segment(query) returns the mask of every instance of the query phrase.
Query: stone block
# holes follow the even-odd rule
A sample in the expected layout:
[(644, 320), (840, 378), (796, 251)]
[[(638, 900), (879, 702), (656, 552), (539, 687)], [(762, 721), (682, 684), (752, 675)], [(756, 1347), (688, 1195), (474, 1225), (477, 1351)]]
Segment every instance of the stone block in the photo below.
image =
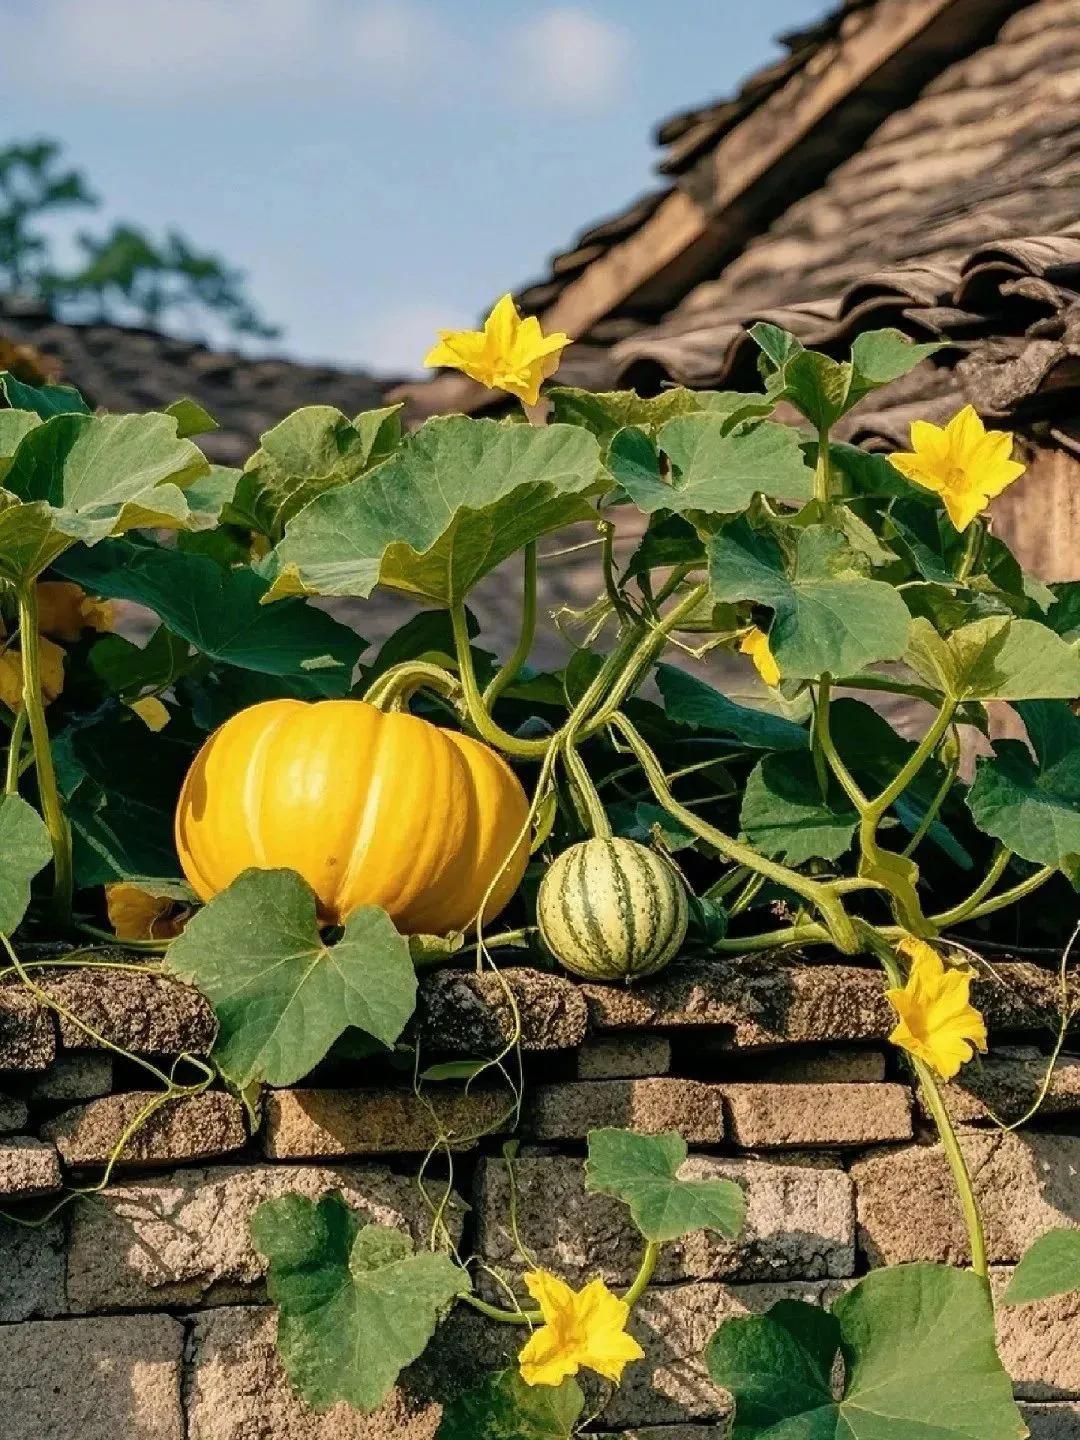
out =
[[(1015, 1123), (1027, 1114), (1041, 1092), (1051, 1061), (1036, 1050), (991, 1053), (964, 1067), (956, 1082), (943, 1088), (946, 1106), (955, 1124), (991, 1125), (995, 1117), (1005, 1124)], [(1054, 1067), (1049, 1087), (1036, 1113), (1040, 1118), (1080, 1111), (1080, 1056), (1062, 1055)]]
[(274, 1159), (309, 1159), (389, 1153), (426, 1153), (441, 1133), (451, 1136), (459, 1147), (474, 1144), (480, 1135), (507, 1133), (514, 1125), (514, 1099), (508, 1090), (465, 1089), (456, 1085), (433, 1086), (422, 1100), (406, 1089), (332, 1090), (282, 1090), (270, 1092), (266, 1102), (263, 1141), (265, 1155)]
[(29, 1113), (27, 1105), (20, 1099), (0, 1094), (0, 1134), (7, 1134), (26, 1130), (29, 1119)]
[(188, 1424), (187, 1440), (434, 1440), (441, 1418), (441, 1406), (411, 1398), (397, 1388), (378, 1412), (365, 1416), (341, 1402), (319, 1415), (292, 1391), (275, 1347), (276, 1311), (266, 1307), (238, 1307), (210, 1310), (194, 1317), (185, 1395)]
[(33, 1083), (31, 1094), (34, 1101), (53, 1102), (69, 1102), (93, 1099), (110, 1093), (113, 1086), (113, 1057), (109, 1052), (61, 1053), (47, 1072)]
[(641, 1080), (615, 1080), (557, 1084), (538, 1087), (526, 1096), (526, 1130), (538, 1141), (580, 1141), (594, 1128), (620, 1127), (650, 1133), (676, 1129), (690, 1144), (718, 1143), (725, 1133), (721, 1088), (690, 1080), (659, 1078)]
[(656, 1077), (666, 1075), (671, 1068), (671, 1043), (664, 1035), (639, 1035), (599, 1037), (585, 1042), (575, 1054), (575, 1070), (579, 1080), (591, 1080)]
[(858, 1084), (879, 1084), (885, 1080), (887, 1072), (886, 1058), (883, 1051), (871, 1048), (807, 1047), (774, 1052), (764, 1052), (752, 1059), (747, 1068), (752, 1081), (779, 1084), (849, 1083)]
[(1039, 1404), (1021, 1403), (1019, 1408), (1030, 1431), (1030, 1440), (1080, 1440), (1080, 1404), (1070, 1403), (1059, 1403)]
[(14, 1136), (0, 1139), (0, 1198), (20, 1200), (51, 1193), (61, 1188), (62, 1183), (58, 1155), (53, 1146), (30, 1136)]
[(164, 1315), (139, 1316), (28, 1322), (5, 1328), (0, 1353), (0, 1392), (3, 1396), (2, 1431), (5, 1440), (139, 1440), (186, 1440), (180, 1392), (183, 1330), (178, 1322)]
[[(221, 1091), (171, 1100), (150, 1113), (128, 1141), (117, 1163), (122, 1166), (175, 1164), (223, 1155), (243, 1147), (248, 1139), (244, 1108), (237, 1099)], [(72, 1167), (105, 1165), (130, 1126), (162, 1092), (140, 1091), (105, 1096), (64, 1112), (45, 1125), (41, 1133), (55, 1144), (66, 1166)]]
[[(1022, 1305), (998, 1305), (996, 1314), (999, 1350), (1003, 1363), (1013, 1380), (1017, 1396), (1034, 1401), (1080, 1398), (1080, 1293), (1075, 1293)], [(1012, 1269), (992, 1272), (991, 1280), (995, 1295), (999, 1300), (1012, 1274)]]
[[(122, 1049), (141, 1055), (207, 1054), (212, 1047), (217, 1023), (208, 1001), (196, 990), (172, 978), (134, 971), (76, 969), (55, 973), (40, 982), (43, 988), (89, 1028)], [(61, 1016), (59, 1023), (60, 1042), (64, 1047), (79, 1050), (100, 1048), (81, 1026)]]
[[(656, 1277), (659, 1283), (696, 1279), (755, 1281), (844, 1277), (853, 1273), (855, 1253), (854, 1186), (841, 1168), (813, 1168), (754, 1160), (692, 1156), (680, 1172), (687, 1179), (727, 1178), (742, 1186), (747, 1196), (747, 1219), (743, 1230), (734, 1241), (704, 1230), (664, 1247)], [(613, 1286), (627, 1285), (638, 1270), (642, 1242), (625, 1206), (618, 1199), (585, 1191), (583, 1161), (563, 1156), (520, 1157), (514, 1164), (519, 1235), (540, 1266), (571, 1277), (576, 1285), (599, 1273)], [(478, 1256), (507, 1276), (519, 1274), (521, 1267), (510, 1226), (511, 1193), (506, 1163), (493, 1158), (480, 1162), (475, 1197)]]
[[(67, 1274), (68, 1302), (74, 1312), (240, 1302), (264, 1298), (265, 1261), (255, 1250), (249, 1235), (249, 1218), (262, 1201), (293, 1192), (315, 1199), (336, 1190), (367, 1220), (408, 1230), (420, 1244), (426, 1238), (430, 1216), (411, 1174), (395, 1175), (383, 1167), (327, 1167), (251, 1165), (187, 1169), (111, 1187), (91, 1203), (79, 1203), (72, 1212)], [(452, 1231), (460, 1233), (462, 1209), (455, 1196), (447, 1215)]]
[(848, 1147), (911, 1139), (911, 1093), (905, 1086), (893, 1084), (830, 1083), (797, 1085), (748, 1083), (720, 1085), (726, 1108), (729, 1131), (735, 1143), (744, 1148)]
[(0, 1324), (36, 1318), (50, 1318), (63, 1313), (66, 1307), (65, 1288), (65, 1228), (60, 1218), (41, 1226), (28, 1227), (0, 1218)]
[(421, 983), (418, 1006), (423, 1044), (433, 1050), (469, 1056), (499, 1053), (512, 1037), (514, 1025), (513, 1013), (506, 996), (506, 987), (512, 992), (521, 1019), (521, 1048), (528, 1053), (574, 1048), (585, 1039), (589, 1015), (581, 988), (565, 977), (523, 967), (501, 969), (499, 975), (445, 970), (428, 977)]
[[(1078, 1225), (1077, 1197), (1080, 1172), (1080, 1137), (1045, 1133), (969, 1131), (961, 1135), (961, 1145), (972, 1173), (984, 1220), (990, 1263), (1015, 1264), (1035, 1239), (1051, 1228)], [(939, 1144), (896, 1149), (859, 1158), (850, 1167), (856, 1186), (860, 1245), (872, 1266), (922, 1260), (944, 1263), (968, 1263), (969, 1257), (966, 1234), (947, 1163)]]
[(36, 1072), (45, 1070), (54, 1060), (56, 1053), (56, 1032), (52, 1014), (19, 984), (0, 987), (0, 1071)]

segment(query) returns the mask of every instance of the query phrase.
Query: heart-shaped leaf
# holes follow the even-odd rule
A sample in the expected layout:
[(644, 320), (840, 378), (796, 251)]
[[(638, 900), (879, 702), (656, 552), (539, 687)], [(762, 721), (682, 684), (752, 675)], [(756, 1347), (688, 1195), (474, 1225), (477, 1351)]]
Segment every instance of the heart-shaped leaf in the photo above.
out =
[(444, 1411), (436, 1440), (572, 1440), (585, 1406), (584, 1396), (576, 1381), (570, 1377), (558, 1386), (527, 1385), (516, 1369), (507, 1369), (490, 1375), (479, 1385), (452, 1401)]
[(170, 949), (167, 964), (174, 974), (196, 985), (211, 1001), (220, 1024), (214, 1055), (223, 1073), (240, 1089), (258, 1080), (276, 1086), (292, 1086), (316, 1066), (347, 1027), (354, 1026), (389, 1046), (397, 1040), (415, 1007), (416, 977), (407, 942), (379, 907), (363, 906), (349, 916), (342, 937), (334, 946), (323, 943), (317, 923), (315, 895), (299, 875), (290, 870), (247, 870), (196, 915)]
[(468, 1274), (445, 1254), (416, 1252), (407, 1234), (381, 1225), (362, 1225), (357, 1215), (336, 1192), (314, 1202), (295, 1193), (262, 1203), (251, 1219), (254, 1246), (269, 1260), (268, 1291), (279, 1309), (278, 1349), (289, 1380), (313, 1409), (322, 1412), (340, 1400), (367, 1414), (377, 1409), (389, 1395), (401, 1370), (422, 1354), (440, 1319), (456, 1298), (471, 1289)]
[(52, 851), (47, 828), (37, 812), (18, 795), (0, 796), (0, 934), (10, 936), (20, 923), (29, 904), (31, 881), (51, 859)]
[(1005, 1304), (1022, 1304), (1058, 1296), (1080, 1290), (1080, 1229), (1056, 1229), (1039, 1237), (1024, 1254), (1014, 1272), (1003, 1297)]
[[(978, 1440), (1020, 1440), (1027, 1432), (996, 1350), (992, 1306), (986, 1281), (970, 1272), (935, 1265), (903, 1265), (871, 1272), (833, 1305), (831, 1314), (803, 1302), (781, 1301), (765, 1315), (731, 1320), (720, 1326), (705, 1355), (712, 1378), (732, 1393), (736, 1404), (734, 1435), (741, 1440)], [(832, 1389), (832, 1373), (839, 1351), (845, 1366), (844, 1388), (838, 1399)]]
[(1039, 621), (990, 617), (965, 625), (943, 638), (929, 621), (920, 617), (911, 622), (909, 643), (904, 658), (906, 664), (933, 687), (953, 699), (995, 699), (1012, 700), (1070, 698), (1080, 695), (1080, 644), (1064, 640)]
[(464, 597), (472, 586), (527, 542), (596, 513), (585, 494), (598, 488), (601, 473), (597, 440), (583, 429), (559, 424), (540, 428), (450, 416), (433, 419), (409, 436), (393, 456), (366, 476), (317, 497), (287, 525), (285, 537), (267, 560), (267, 572), (275, 576), (269, 598), (299, 594), (370, 596), (377, 583), (449, 606)]
[(695, 728), (730, 736), (742, 746), (766, 750), (795, 751), (808, 749), (810, 742), (809, 731), (784, 717), (737, 703), (696, 677), (667, 664), (657, 666), (657, 682), (665, 703), (665, 711), (670, 719)]
[(615, 1128), (589, 1131), (585, 1184), (588, 1191), (615, 1196), (628, 1206), (634, 1223), (647, 1240), (658, 1243), (676, 1240), (704, 1228), (732, 1238), (739, 1233), (745, 1220), (746, 1202), (742, 1189), (730, 1180), (681, 1180), (677, 1176), (688, 1155), (686, 1142), (675, 1131), (646, 1136)]
[(837, 782), (830, 783), (827, 794), (823, 797), (812, 757), (806, 753), (767, 756), (757, 764), (746, 782), (740, 814), (740, 827), (749, 841), (766, 856), (785, 859), (788, 866), (798, 866), (812, 859), (836, 860), (848, 850), (858, 824), (858, 815)]

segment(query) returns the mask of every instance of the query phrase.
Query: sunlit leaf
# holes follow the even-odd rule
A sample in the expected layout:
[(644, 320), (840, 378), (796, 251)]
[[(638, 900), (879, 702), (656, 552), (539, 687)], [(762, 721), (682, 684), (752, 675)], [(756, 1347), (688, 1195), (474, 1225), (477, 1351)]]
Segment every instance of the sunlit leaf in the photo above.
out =
[(48, 831), (38, 813), (18, 795), (0, 796), (0, 934), (10, 936), (20, 923), (29, 904), (31, 882), (50, 860), (52, 855)]
[(954, 699), (1001, 699), (1008, 700), (1070, 698), (1080, 695), (1080, 646), (1062, 639), (1047, 626), (1036, 621), (993, 616), (964, 626), (943, 638), (927, 619), (914, 618), (904, 662), (929, 684)]
[(182, 397), (165, 408), (164, 413), (175, 418), (177, 425), (177, 433), (180, 438), (188, 438), (201, 434), (214, 432), (220, 428), (219, 424), (201, 404), (187, 397)]
[(738, 1234), (745, 1220), (746, 1202), (742, 1189), (730, 1180), (681, 1180), (678, 1173), (688, 1156), (687, 1144), (675, 1131), (649, 1135), (611, 1128), (589, 1131), (585, 1186), (590, 1191), (613, 1196), (627, 1205), (636, 1226), (647, 1240), (660, 1243), (678, 1240), (698, 1230), (712, 1230), (731, 1238)]
[(1003, 1297), (1005, 1304), (1022, 1304), (1080, 1291), (1080, 1229), (1055, 1229), (1037, 1238), (1023, 1256), (1014, 1272)]

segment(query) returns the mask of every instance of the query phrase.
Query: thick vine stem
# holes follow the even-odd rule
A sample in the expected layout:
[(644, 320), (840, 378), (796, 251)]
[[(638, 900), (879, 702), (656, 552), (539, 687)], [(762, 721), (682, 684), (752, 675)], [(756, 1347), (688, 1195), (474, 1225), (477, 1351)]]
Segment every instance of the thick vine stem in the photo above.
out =
[(536, 760), (544, 758), (552, 743), (551, 739), (531, 739), (514, 736), (497, 724), (488, 712), (478, 684), (472, 658), (465, 606), (460, 600), (452, 607), (450, 612), (466, 711), (469, 721), (480, 737), (494, 747), (515, 758)]
[(1033, 893), (1057, 873), (1056, 867), (1044, 866), (1025, 880), (989, 899), (973, 904), (971, 898), (951, 911), (932, 917), (932, 921), (940, 930), (965, 921), (979, 919), (1009, 906)]
[(986, 525), (981, 517), (976, 517), (968, 527), (965, 546), (956, 574), (956, 579), (961, 582), (965, 581), (970, 575), (980, 557), (986, 533)]
[(514, 651), (488, 684), (483, 694), (483, 705), (489, 713), (497, 700), (516, 679), (529, 658), (535, 635), (537, 612), (537, 541), (531, 541), (524, 548), (523, 604), (521, 628)]
[(33, 581), (18, 589), (19, 621), (23, 684), (23, 707), (26, 712), (33, 750), (40, 804), (52, 847), (54, 868), (53, 896), (55, 908), (64, 921), (70, 916), (73, 890), (71, 836), (59, 795), (42, 695), (37, 599)]
[(824, 883), (812, 881), (783, 865), (763, 858), (750, 846), (738, 841), (707, 823), (675, 798), (659, 761), (631, 721), (620, 711), (611, 716), (611, 723), (622, 735), (639, 760), (655, 797), (667, 811), (693, 833), (704, 839), (728, 859), (762, 875), (805, 899), (819, 914), (836, 948), (843, 954), (858, 954), (862, 948), (858, 935), (841, 899)]
[(584, 808), (590, 830), (595, 837), (601, 839), (611, 839), (612, 831), (606, 812), (572, 737), (567, 738), (562, 750), (567, 771)]
[(818, 451), (814, 477), (814, 499), (827, 509), (832, 505), (832, 490), (831, 459), (829, 447), (829, 430), (827, 426), (818, 430)]
[(427, 689), (455, 702), (462, 694), (462, 683), (445, 668), (429, 662), (413, 660), (392, 667), (376, 678), (362, 697), (365, 702), (385, 711), (407, 708), (409, 701), (418, 690)]

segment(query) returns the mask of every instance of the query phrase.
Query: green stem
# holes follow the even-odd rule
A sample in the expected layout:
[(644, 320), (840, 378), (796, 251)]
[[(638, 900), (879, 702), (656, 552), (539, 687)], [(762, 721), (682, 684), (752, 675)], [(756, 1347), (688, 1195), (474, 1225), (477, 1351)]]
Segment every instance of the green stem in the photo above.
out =
[(32, 581), (18, 590), (20, 644), (23, 678), (23, 707), (27, 714), (34, 756), (39, 800), (52, 847), (54, 866), (53, 896), (55, 908), (64, 921), (70, 916), (73, 888), (71, 842), (70, 832), (61, 804), (51, 749), (41, 687), (40, 655), (36, 590)]
[(861, 948), (856, 932), (840, 898), (825, 884), (818, 883), (778, 863), (764, 858), (752, 847), (738, 841), (707, 823), (674, 797), (657, 757), (628, 718), (619, 712), (610, 718), (637, 757), (659, 803), (692, 832), (708, 842), (729, 860), (753, 870), (805, 899), (821, 916), (838, 950), (845, 954), (857, 954)]
[(21, 751), (27, 723), (27, 713), (24, 705), (15, 714), (9, 741), (6, 769), (5, 788), (5, 795), (10, 796), (17, 794), (19, 777), (21, 772)]
[(930, 919), (940, 930), (957, 924), (968, 918), (971, 913), (990, 892), (1004, 873), (1012, 857), (1011, 853), (1004, 845), (998, 844), (985, 876), (967, 898), (952, 908)]
[(815, 708), (815, 736), (821, 750), (834, 774), (854, 807), (862, 817), (867, 812), (870, 802), (838, 753), (831, 732), (831, 677), (824, 673), (820, 679)]
[(613, 833), (606, 812), (594, 785), (572, 739), (568, 739), (563, 753), (567, 770), (585, 810), (589, 827), (595, 837), (601, 839), (610, 839)]
[(490, 681), (483, 694), (484, 707), (490, 713), (496, 701), (517, 678), (530, 655), (535, 635), (537, 612), (537, 543), (533, 540), (524, 547), (523, 605), (521, 625), (518, 641), (513, 653)]
[(931, 802), (908, 843), (901, 853), (905, 858), (910, 858), (926, 836), (937, 818), (943, 805), (956, 781), (959, 770), (959, 761), (955, 760), (947, 766), (945, 775)]
[(827, 509), (832, 505), (832, 489), (831, 460), (829, 444), (829, 429), (825, 427), (818, 430), (818, 451), (814, 479), (814, 499)]
[[(1046, 866), (1018, 884), (969, 910), (961, 918), (967, 921), (978, 919), (1006, 908), (1033, 893), (1057, 873), (1056, 867)], [(944, 929), (943, 916), (933, 917), (934, 923)], [(947, 924), (954, 925), (959, 922), (952, 918)]]
[(831, 943), (830, 934), (824, 926), (809, 921), (751, 937), (726, 938), (714, 942), (711, 948), (719, 953), (744, 954), (794, 947), (814, 943)]
[(605, 520), (601, 525), (603, 537), (602, 560), (602, 571), (605, 589), (609, 601), (618, 618), (624, 625), (633, 623), (633, 616), (619, 590), (616, 578), (614, 555), (615, 526)]
[(660, 1256), (660, 1244), (650, 1239), (646, 1244), (638, 1271), (632, 1283), (622, 1297), (624, 1302), (631, 1308), (641, 1299), (653, 1276)]
[(423, 687), (452, 700), (460, 696), (462, 687), (458, 679), (442, 667), (429, 662), (414, 660), (393, 666), (375, 679), (362, 697), (364, 701), (382, 710), (406, 709), (413, 694)]
[(923, 700), (935, 706), (940, 705), (943, 698), (942, 692), (917, 683), (898, 680), (888, 676), (858, 673), (853, 675), (835, 679), (834, 684), (839, 688), (868, 690), (906, 696)]
[(984, 521), (977, 516), (968, 527), (965, 546), (956, 575), (956, 579), (961, 582), (965, 581), (969, 576), (979, 558), (986, 531)]
[(464, 603), (459, 601), (451, 609), (451, 619), (466, 710), (470, 722), (481, 738), (496, 748), (519, 759), (543, 759), (552, 744), (552, 739), (525, 739), (512, 735), (497, 724), (488, 713), (477, 681), (471, 653), (470, 640)]
[[(537, 1326), (545, 1323), (544, 1316), (540, 1311), (506, 1310), (488, 1303), (471, 1293), (461, 1297), (466, 1304), (489, 1319), (498, 1323)], [(661, 1250), (659, 1242), (647, 1241), (638, 1271), (632, 1283), (622, 1297), (625, 1303), (632, 1308), (641, 1298), (655, 1273)]]
[(946, 698), (931, 725), (908, 759), (885, 789), (871, 801), (868, 818), (873, 818), (875, 825), (914, 779), (931, 757), (952, 722), (958, 702), (951, 698)]

